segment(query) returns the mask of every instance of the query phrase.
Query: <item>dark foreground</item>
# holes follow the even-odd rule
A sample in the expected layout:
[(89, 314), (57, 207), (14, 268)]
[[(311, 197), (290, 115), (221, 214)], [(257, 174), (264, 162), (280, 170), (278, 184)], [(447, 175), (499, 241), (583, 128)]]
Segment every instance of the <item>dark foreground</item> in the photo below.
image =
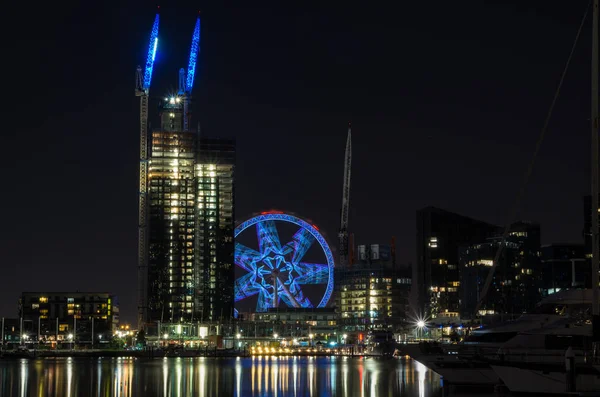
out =
[(337, 357), (264, 357), (242, 358), (120, 358), (49, 358), (0, 360), (0, 397), (29, 395), (42, 396), (190, 396), (391, 396), (400, 395), (408, 397), (441, 396), (440, 381), (438, 376), (419, 363), (409, 360)]

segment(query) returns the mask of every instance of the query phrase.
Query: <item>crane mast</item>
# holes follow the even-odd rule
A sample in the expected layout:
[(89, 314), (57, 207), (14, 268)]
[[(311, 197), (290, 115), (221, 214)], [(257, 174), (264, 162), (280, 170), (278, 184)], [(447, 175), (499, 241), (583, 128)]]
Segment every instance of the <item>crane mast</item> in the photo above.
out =
[(145, 67), (143, 71), (139, 65), (136, 71), (136, 87), (135, 92), (136, 96), (140, 97), (140, 153), (139, 176), (139, 204), (138, 227), (138, 329), (141, 329), (147, 316), (147, 294), (148, 260), (148, 185), (148, 114), (149, 91), (151, 82), (154, 61), (156, 56), (158, 40), (159, 15), (157, 12), (151, 32)]
[(352, 156), (351, 147), (351, 125), (349, 124), (348, 129), (344, 165), (344, 172), (343, 193), (341, 213), (341, 220), (339, 234), (338, 233), (339, 241), (339, 263), (342, 268), (347, 268), (350, 264), (348, 262), (349, 255), (348, 232), (349, 204), (350, 191), (351, 169)]

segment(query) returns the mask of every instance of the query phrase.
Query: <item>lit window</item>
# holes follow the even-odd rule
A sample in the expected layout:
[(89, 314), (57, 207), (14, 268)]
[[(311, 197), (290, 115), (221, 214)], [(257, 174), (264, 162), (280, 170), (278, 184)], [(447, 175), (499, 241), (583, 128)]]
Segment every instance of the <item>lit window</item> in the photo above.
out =
[(430, 248), (437, 248), (438, 244), (438, 240), (437, 237), (431, 237), (428, 245), (429, 245)]

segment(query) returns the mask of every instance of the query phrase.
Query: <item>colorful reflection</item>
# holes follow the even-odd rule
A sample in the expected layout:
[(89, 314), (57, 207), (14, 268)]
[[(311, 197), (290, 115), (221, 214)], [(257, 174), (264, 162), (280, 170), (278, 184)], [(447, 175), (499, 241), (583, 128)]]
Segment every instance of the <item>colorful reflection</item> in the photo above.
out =
[(155, 359), (109, 358), (92, 359), (72, 358), (28, 360), (0, 360), (0, 396), (104, 396), (127, 397), (140, 395), (185, 396), (271, 396), (275, 397), (298, 396), (393, 396), (422, 397), (440, 395), (439, 377), (418, 362), (391, 359), (387, 360), (340, 357), (291, 357), (258, 356), (250, 358), (216, 359), (210, 358), (173, 358)]

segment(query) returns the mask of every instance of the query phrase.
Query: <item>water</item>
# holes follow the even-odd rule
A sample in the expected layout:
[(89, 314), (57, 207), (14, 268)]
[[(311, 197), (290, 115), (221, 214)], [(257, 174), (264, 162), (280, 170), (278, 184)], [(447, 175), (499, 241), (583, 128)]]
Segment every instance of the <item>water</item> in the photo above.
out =
[(142, 359), (126, 358), (77, 359), (65, 358), (26, 360), (0, 360), (0, 396), (75, 396), (233, 396), (237, 397), (256, 396), (391, 396), (420, 397), (441, 395), (440, 380), (438, 376), (419, 363), (410, 360), (349, 358), (345, 357), (257, 357), (231, 359), (197, 358)]

